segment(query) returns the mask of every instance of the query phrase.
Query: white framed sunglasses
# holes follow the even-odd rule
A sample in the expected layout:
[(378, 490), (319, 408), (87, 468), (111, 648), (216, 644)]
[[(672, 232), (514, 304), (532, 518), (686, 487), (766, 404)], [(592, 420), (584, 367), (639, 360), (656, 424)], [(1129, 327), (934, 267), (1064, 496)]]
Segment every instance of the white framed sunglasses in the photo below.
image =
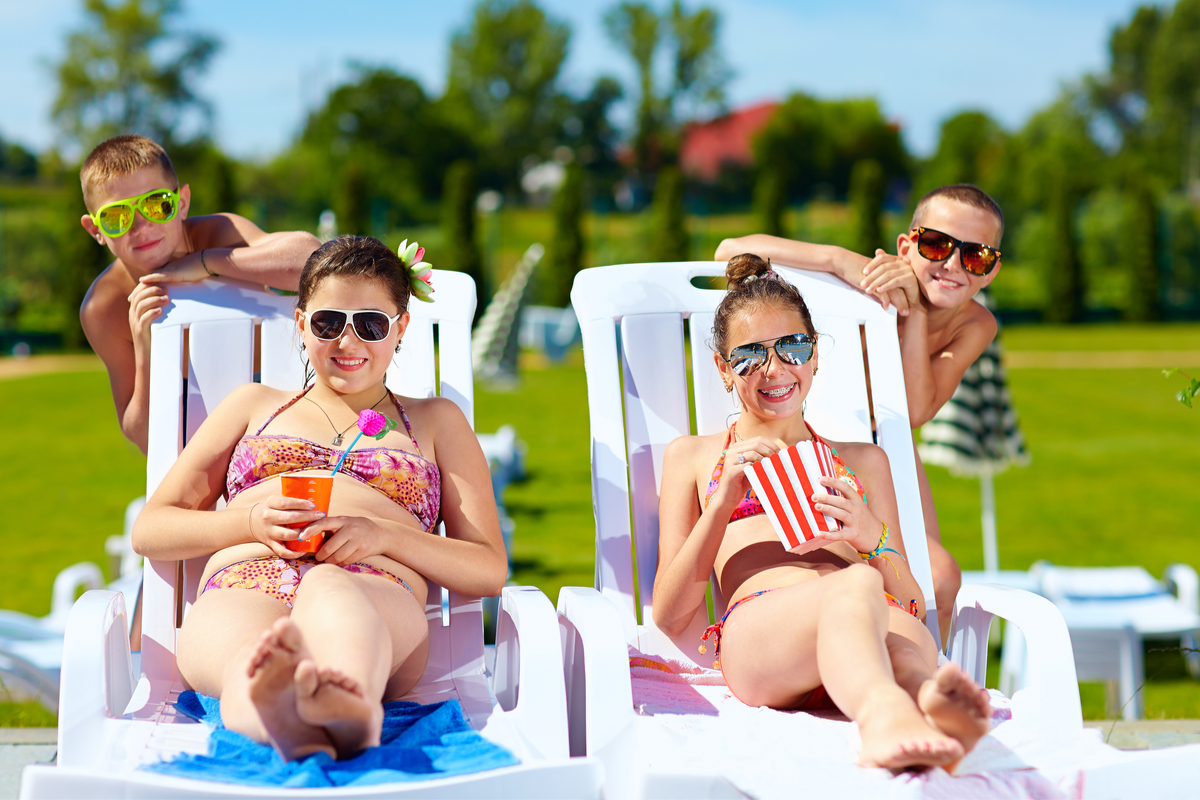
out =
[(383, 312), (374, 310), (350, 310), (327, 308), (322, 308), (303, 313), (312, 334), (320, 340), (333, 341), (341, 338), (348, 323), (352, 326), (357, 337), (364, 342), (376, 342), (384, 340), (388, 335), (392, 327), (402, 315), (389, 316)]

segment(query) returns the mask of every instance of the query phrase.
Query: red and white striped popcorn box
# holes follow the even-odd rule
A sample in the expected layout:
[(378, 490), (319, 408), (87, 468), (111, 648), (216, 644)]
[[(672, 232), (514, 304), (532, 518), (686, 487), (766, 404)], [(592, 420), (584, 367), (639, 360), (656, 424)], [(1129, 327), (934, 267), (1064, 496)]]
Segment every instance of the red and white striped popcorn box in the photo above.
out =
[(804, 553), (829, 544), (822, 534), (842, 529), (841, 523), (833, 517), (815, 511), (810, 499), (814, 493), (832, 494), (833, 492), (819, 483), (820, 476), (835, 478), (832, 449), (822, 441), (814, 440), (800, 442), (767, 458), (746, 467), (745, 473), (785, 548), (794, 553)]

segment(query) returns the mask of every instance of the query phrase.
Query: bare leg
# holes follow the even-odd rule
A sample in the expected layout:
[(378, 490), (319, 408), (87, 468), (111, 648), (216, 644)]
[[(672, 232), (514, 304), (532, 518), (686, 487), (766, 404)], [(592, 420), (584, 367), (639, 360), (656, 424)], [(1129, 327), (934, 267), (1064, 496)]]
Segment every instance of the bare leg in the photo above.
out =
[(312, 656), (300, 661), (296, 670), (297, 710), (302, 721), (326, 729), (342, 759), (380, 742), (383, 711), (381, 702), (389, 690), (389, 679), (397, 672), (416, 673), (408, 689), (423, 672), (427, 650), (428, 627), (420, 604), (402, 587), (382, 577), (351, 573), (333, 565), (320, 565), (307, 572), (296, 594), (292, 620), (303, 634)]
[(924, 466), (913, 442), (924, 521), (934, 586), (941, 645), (944, 650), (949, 637), (954, 603), (961, 585), (961, 570), (956, 560), (942, 544), (933, 495)]
[(889, 619), (881, 575), (868, 566), (855, 565), (831, 575), (785, 587), (755, 599), (730, 616), (722, 637), (722, 666), (730, 688), (744, 703), (781, 708), (794, 707), (808, 692), (823, 683), (831, 698), (844, 713), (859, 723), (862, 740), (861, 763), (897, 769), (945, 764), (963, 756), (961, 744), (932, 727), (907, 691), (896, 682), (886, 641)]
[(919, 620), (896, 608), (890, 606), (887, 645), (897, 683), (910, 694), (931, 724), (963, 745), (964, 752), (969, 752), (987, 731), (991, 710), (987, 692), (979, 686), (956, 664), (950, 662), (938, 669), (936, 647), (928, 630)]
[(218, 589), (203, 593), (189, 613), (178, 639), (178, 665), (185, 680), (193, 689), (221, 699), (222, 718), (226, 727), (263, 743), (271, 743), (285, 759), (296, 759), (317, 751), (334, 752), (329, 736), (318, 726), (309, 725), (297, 716), (293, 676), (298, 663), (306, 654), (300, 634), (288, 620), (288, 609), (282, 602), (261, 593), (242, 589)]

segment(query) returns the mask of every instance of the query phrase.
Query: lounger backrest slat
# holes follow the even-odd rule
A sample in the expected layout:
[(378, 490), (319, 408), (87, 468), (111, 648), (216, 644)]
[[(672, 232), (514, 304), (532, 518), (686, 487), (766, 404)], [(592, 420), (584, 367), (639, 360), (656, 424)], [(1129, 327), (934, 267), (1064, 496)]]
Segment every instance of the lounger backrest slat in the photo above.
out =
[[(593, 317), (579, 317), (585, 349), (585, 367), (590, 415), (593, 509), (596, 525), (595, 587), (621, 609), (627, 641), (636, 642), (637, 632), (629, 495), (629, 467), (622, 407), (622, 392), (615, 318), (602, 312)], [(580, 283), (577, 277), (571, 303), (577, 310), (581, 307), (578, 298)]]
[(818, 371), (806, 402), (805, 418), (825, 438), (836, 441), (873, 442), (872, 437), (859, 323), (855, 317), (838, 314), (814, 313), (814, 325), (818, 332), (817, 360)]
[(431, 397), (436, 395), (436, 374), (433, 327), (434, 320), (424, 315), (418, 316), (414, 314), (405, 332), (400, 350), (393, 358), (387, 377), (387, 384), (396, 394), (412, 397)]
[(281, 316), (263, 319), (260, 328), (261, 353), (260, 358), (260, 383), (282, 390), (298, 392), (304, 388), (305, 366), (306, 362), (300, 349), (300, 341), (294, 318)]
[(643, 623), (649, 618), (657, 558), (658, 500), (662, 474), (663, 452), (670, 441), (689, 433), (689, 421), (682, 316), (677, 313), (637, 314), (624, 317), (621, 324), (624, 408), (633, 514), (633, 525), (639, 593)]
[(726, 391), (714, 360), (714, 351), (712, 347), (712, 333), (714, 314), (708, 311), (698, 311), (692, 313), (689, 319), (690, 349), (692, 384), (695, 408), (696, 435), (707, 435), (725, 430), (739, 409), (734, 395)]

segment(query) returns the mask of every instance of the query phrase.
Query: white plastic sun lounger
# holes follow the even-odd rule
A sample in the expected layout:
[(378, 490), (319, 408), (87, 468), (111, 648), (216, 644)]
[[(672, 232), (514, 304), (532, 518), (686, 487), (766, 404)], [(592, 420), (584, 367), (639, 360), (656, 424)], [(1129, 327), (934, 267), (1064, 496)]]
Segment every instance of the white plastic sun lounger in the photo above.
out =
[[(658, 493), (663, 451), (674, 438), (692, 432), (704, 435), (725, 429), (736, 408), (720, 383), (709, 344), (714, 311), (723, 293), (694, 286), (691, 279), (723, 275), (724, 264), (699, 262), (629, 265), (584, 270), (577, 275), (571, 297), (583, 331), (591, 429), (593, 502), (596, 525), (595, 588), (564, 587), (558, 601), (567, 679), (572, 755), (598, 755), (604, 762), (609, 796), (742, 796), (716, 765), (725, 746), (738, 747), (732, 731), (718, 747), (711, 738), (686, 766), (660, 754), (683, 752), (678, 741), (705, 720), (662, 725), (659, 717), (634, 713), (628, 650), (708, 667), (695, 661), (701, 632), (726, 609), (715, 580), (711, 582), (714, 614), (703, 608), (684, 634), (672, 640), (654, 626), (651, 607), (658, 537)], [(948, 655), (983, 686), (986, 674), (988, 630), (994, 614), (1008, 620), (1024, 631), (1028, 653), (1027, 684), (1011, 698), (1006, 744), (1024, 754), (1078, 741), (1086, 743), (1088, 796), (1133, 796), (1133, 787), (1154, 787), (1166, 796), (1200, 792), (1200, 747), (1172, 748), (1131, 765), (1126, 755), (1088, 738), (1084, 732), (1071, 646), (1061, 614), (1044, 598), (1000, 585), (964, 586), (957, 599)], [(928, 623), (936, 638), (936, 615), (894, 314), (829, 276), (778, 268), (805, 296), (820, 334), (821, 371), (807, 400), (806, 418), (827, 438), (843, 441), (872, 441), (872, 419), (891, 466), (910, 567), (925, 593)], [(856, 773), (845, 772), (849, 781), (824, 793), (852, 793)], [(784, 770), (787, 763), (757, 764), (759, 771)], [(790, 784), (784, 795), (807, 794), (803, 786)], [(874, 783), (876, 795), (893, 786)], [(689, 399), (694, 409), (694, 427), (689, 418)]]
[[(554, 608), (536, 588), (506, 587), (501, 599), (495, 675), (491, 685), (485, 677), (481, 601), (451, 593), (445, 615), (440, 587), (431, 584), (427, 611), (430, 627), (430, 656), (423, 679), (404, 699), (428, 703), (457, 697), (469, 722), (485, 736), (510, 749), (522, 762), (517, 766), (477, 774), (411, 783), (320, 790), (266, 789), (162, 776), (137, 767), (180, 753), (206, 753), (208, 728), (185, 718), (171, 705), (184, 687), (175, 665), (175, 634), (195, 598), (204, 558), (178, 562), (146, 561), (141, 675), (133, 674), (125, 628), (126, 606), (120, 593), (90, 590), (77, 601), (68, 620), (61, 683), (57, 765), (26, 767), (22, 779), (22, 798), (133, 797), (294, 797), (299, 794), (326, 797), (599, 797), (601, 768), (593, 759), (568, 759), (565, 693)], [(153, 331), (147, 495), (151, 495), (189, 437), (217, 404), (234, 388), (253, 379), (256, 334), (261, 342), (261, 381), (275, 387), (300, 390), (304, 376), (293, 333), (294, 299), (274, 296), (246, 284), (220, 280), (172, 289), (172, 303)], [(475, 305), (474, 283), (465, 274), (437, 271), (433, 277), (438, 291), (436, 304), (414, 303), (405, 345), (389, 371), (389, 385), (403, 395), (450, 397), (473, 421), (473, 391), (469, 327)], [(187, 397), (182, 395), (186, 352)], [(435, 365), (435, 324), (440, 355)]]

